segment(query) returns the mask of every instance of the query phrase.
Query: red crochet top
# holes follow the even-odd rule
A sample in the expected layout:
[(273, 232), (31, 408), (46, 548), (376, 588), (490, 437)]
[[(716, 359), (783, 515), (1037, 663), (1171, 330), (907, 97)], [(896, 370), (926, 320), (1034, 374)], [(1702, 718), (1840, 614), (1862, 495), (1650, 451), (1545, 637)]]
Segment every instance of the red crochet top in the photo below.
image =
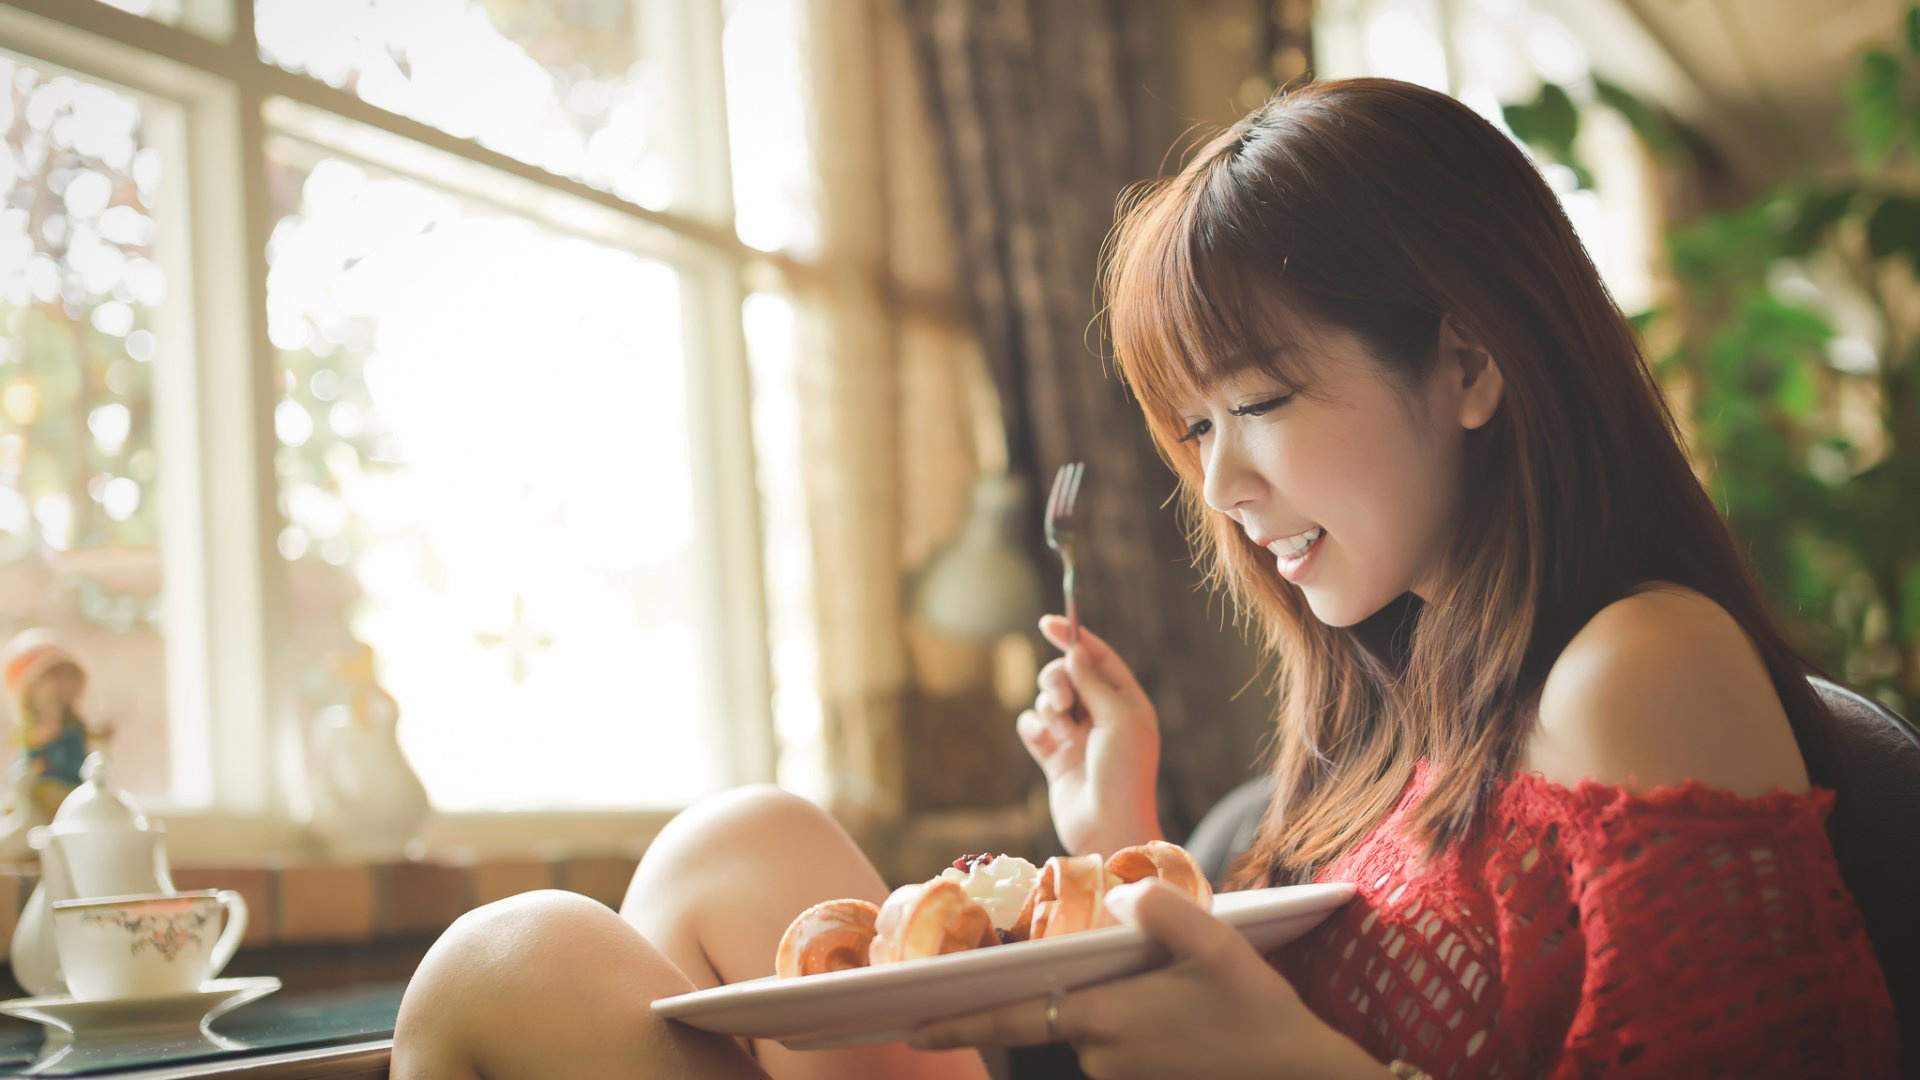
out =
[(1355, 849), (1317, 879), (1355, 882), (1359, 895), (1314, 931), (1271, 957), (1316, 1014), (1382, 1060), (1403, 1059), (1444, 1080), (1467, 1078), (1779, 1076), (1892, 1077), (1898, 1074), (1898, 1036), (1888, 992), (1853, 900), (1842, 883), (1824, 824), (1834, 798), (1828, 789), (1747, 798), (1692, 782), (1639, 795), (1588, 780), (1571, 790), (1530, 772), (1508, 781), (1492, 797), (1485, 826), (1426, 870), (1402, 824), (1428, 779), (1424, 760), (1392, 813)]

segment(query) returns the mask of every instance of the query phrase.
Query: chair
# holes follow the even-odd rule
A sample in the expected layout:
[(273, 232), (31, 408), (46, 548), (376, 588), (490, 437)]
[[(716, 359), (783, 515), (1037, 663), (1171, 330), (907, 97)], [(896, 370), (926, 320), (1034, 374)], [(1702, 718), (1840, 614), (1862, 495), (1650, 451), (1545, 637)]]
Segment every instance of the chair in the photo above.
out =
[(1836, 852), (1845, 879), (1860, 908), (1895, 1007), (1901, 1035), (1903, 1076), (1920, 1077), (1920, 728), (1874, 700), (1826, 680), (1813, 677), (1812, 684), (1836, 720), (1845, 759), (1835, 785), (1851, 801), (1851, 814), (1836, 820)]
[[(1843, 756), (1840, 776), (1831, 784), (1848, 797), (1850, 814), (1835, 818), (1835, 848), (1845, 880), (1861, 910), (1894, 1003), (1901, 1031), (1904, 1076), (1920, 1077), (1920, 728), (1881, 704), (1843, 686), (1816, 677), (1809, 680), (1836, 720)], [(1235, 858), (1250, 846), (1272, 794), (1271, 778), (1261, 775), (1234, 788), (1203, 817), (1187, 846), (1211, 880), (1218, 884)]]

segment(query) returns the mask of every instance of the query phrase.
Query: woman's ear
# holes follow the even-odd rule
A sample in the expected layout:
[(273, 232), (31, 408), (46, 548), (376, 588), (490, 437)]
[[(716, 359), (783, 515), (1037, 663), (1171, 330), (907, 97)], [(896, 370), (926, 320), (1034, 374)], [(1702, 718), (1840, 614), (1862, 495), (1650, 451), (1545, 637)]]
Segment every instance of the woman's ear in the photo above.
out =
[(1454, 398), (1456, 419), (1464, 429), (1476, 429), (1486, 424), (1495, 414), (1503, 394), (1504, 382), (1498, 363), (1477, 337), (1448, 314), (1442, 320), (1439, 337), (1439, 362), (1442, 373)]

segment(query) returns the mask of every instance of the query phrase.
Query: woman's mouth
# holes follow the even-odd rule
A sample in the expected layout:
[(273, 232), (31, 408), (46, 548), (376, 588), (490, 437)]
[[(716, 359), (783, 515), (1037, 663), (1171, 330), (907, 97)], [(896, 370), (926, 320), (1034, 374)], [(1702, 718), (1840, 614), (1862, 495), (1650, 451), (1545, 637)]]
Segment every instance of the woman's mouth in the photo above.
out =
[(1268, 550), (1275, 555), (1277, 568), (1283, 577), (1292, 582), (1299, 581), (1325, 533), (1324, 528), (1317, 526), (1305, 532), (1273, 541), (1267, 545)]

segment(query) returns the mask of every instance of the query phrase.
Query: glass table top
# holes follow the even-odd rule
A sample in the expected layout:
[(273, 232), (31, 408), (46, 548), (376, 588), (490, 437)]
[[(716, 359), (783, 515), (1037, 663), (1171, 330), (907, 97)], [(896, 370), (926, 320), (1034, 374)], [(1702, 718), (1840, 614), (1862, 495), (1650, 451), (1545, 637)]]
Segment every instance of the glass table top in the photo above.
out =
[(8, 1019), (0, 1030), (0, 1074), (55, 1077), (108, 1075), (120, 1071), (212, 1059), (234, 1060), (273, 1051), (367, 1042), (391, 1037), (404, 985), (396, 982), (327, 990), (280, 990), (216, 1018), (204, 1032), (191, 1029), (95, 1038), (51, 1036), (39, 1025)]

